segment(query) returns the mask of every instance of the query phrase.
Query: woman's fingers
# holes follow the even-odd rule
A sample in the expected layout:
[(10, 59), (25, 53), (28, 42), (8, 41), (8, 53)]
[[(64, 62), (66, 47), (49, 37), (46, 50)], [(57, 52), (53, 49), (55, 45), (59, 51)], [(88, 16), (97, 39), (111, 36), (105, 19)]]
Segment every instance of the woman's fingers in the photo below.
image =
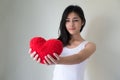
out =
[(41, 60), (41, 58), (40, 60), (38, 53), (37, 55), (36, 51), (32, 52), (32, 49), (30, 47), (29, 52), (32, 59), (33, 57), (33, 60), (36, 60), (39, 64)]
[(30, 55), (33, 59), (34, 58), (36, 54), (35, 50), (32, 54), (31, 52)]
[[(56, 54), (56, 53), (52, 54), (56, 57), (54, 58), (48, 54), (49, 55), (45, 56), (45, 58), (44, 63), (48, 65), (55, 64), (57, 64), (57, 60), (61, 59), (58, 57), (60, 56)], [(29, 50), (30, 56), (34, 59), (32, 60), (36, 60), (38, 64), (39, 62), (40, 64), (41, 59), (40, 59), (38, 54), (37, 54), (35, 50), (33, 53), (31, 47)], [(31, 54), (31, 52), (32, 52), (32, 53)], [(55, 58), (56, 58), (56, 59), (55, 60)]]
[(48, 57), (51, 62), (52, 60), (52, 63), (56, 64), (56, 60), (51, 56), (48, 54), (47, 57)]
[(58, 54), (55, 53), (53, 54), (58, 61), (60, 59)]
[(32, 49), (30, 48), (28, 52), (29, 53), (31, 53)]
[(45, 58), (46, 61), (49, 65), (52, 64), (52, 63), (48, 57), (46, 55)]
[(36, 62), (38, 58), (38, 54), (37, 53), (33, 59), (34, 60), (36, 60)]
[[(59, 56), (55, 52), (54, 55), (56, 59), (55, 59), (51, 56), (49, 54), (47, 56), (45, 56), (45, 61), (44, 62), (45, 64), (51, 65), (51, 64), (57, 64), (58, 60), (59, 60)], [(56, 59), (58, 59), (56, 60)]]
[(37, 63), (40, 63), (40, 58), (38, 58)]
[(35, 50), (33, 53), (31, 47), (28, 52), (29, 54), (30, 52), (30, 56), (33, 58), (36, 54)]
[(44, 60), (44, 64), (49, 65), (46, 61), (47, 60)]

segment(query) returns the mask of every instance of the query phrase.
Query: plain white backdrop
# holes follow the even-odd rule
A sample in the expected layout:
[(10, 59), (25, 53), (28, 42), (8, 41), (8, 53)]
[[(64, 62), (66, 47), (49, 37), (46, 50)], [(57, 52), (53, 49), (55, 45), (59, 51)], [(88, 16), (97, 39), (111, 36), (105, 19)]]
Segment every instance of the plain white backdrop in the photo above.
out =
[(64, 10), (67, 6), (71, 4), (75, 4), (80, 6), (83, 8), (86, 18), (87, 22), (85, 27), (82, 33), (82, 36), (89, 41), (91, 41), (95, 42), (97, 46), (97, 50), (94, 55), (92, 55), (88, 64), (86, 70), (85, 80), (120, 80), (120, 65), (119, 61), (120, 53), (120, 36), (119, 38), (120, 30), (120, 1), (118, 0), (50, 0), (0, 0), (0, 80), (52, 80), (52, 74), (54, 66), (48, 66), (42, 65), (37, 63), (31, 59), (28, 53), (29, 45), (29, 41), (32, 37), (37, 36), (42, 36), (46, 38), (47, 39), (53, 38), (57, 38), (58, 36), (58, 29), (61, 17)]

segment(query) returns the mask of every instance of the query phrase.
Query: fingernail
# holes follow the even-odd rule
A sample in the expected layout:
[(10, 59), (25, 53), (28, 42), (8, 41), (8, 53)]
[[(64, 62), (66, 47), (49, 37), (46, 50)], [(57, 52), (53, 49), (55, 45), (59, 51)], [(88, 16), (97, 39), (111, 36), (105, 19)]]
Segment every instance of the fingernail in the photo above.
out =
[(47, 58), (45, 55), (45, 60)]
[(31, 49), (30, 48), (28, 53), (31, 53)]
[(37, 62), (38, 64), (40, 61), (40, 57)]
[(52, 54), (55, 55), (55, 53)]
[(51, 55), (48, 54), (47, 56), (49, 57)]

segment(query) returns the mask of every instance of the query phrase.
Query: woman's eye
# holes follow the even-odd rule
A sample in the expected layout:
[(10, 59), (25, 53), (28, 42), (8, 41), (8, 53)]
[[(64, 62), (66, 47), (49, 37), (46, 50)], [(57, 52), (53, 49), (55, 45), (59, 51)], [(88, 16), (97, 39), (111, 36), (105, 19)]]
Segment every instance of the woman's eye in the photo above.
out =
[(76, 22), (80, 20), (75, 19), (77, 20), (72, 20)]
[[(73, 22), (78, 22), (79, 20), (78, 19), (74, 19), (74, 20), (71, 21)], [(66, 22), (70, 22), (69, 18), (68, 21), (66, 18)]]
[(69, 22), (71, 20), (66, 20), (66, 22)]

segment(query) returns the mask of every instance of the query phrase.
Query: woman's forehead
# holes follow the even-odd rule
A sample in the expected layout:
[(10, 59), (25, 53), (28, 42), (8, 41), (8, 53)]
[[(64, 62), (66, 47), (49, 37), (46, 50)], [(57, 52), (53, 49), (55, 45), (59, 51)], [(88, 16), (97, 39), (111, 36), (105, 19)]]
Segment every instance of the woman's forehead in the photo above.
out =
[(71, 12), (67, 15), (70, 16), (77, 16), (79, 15), (75, 12)]

